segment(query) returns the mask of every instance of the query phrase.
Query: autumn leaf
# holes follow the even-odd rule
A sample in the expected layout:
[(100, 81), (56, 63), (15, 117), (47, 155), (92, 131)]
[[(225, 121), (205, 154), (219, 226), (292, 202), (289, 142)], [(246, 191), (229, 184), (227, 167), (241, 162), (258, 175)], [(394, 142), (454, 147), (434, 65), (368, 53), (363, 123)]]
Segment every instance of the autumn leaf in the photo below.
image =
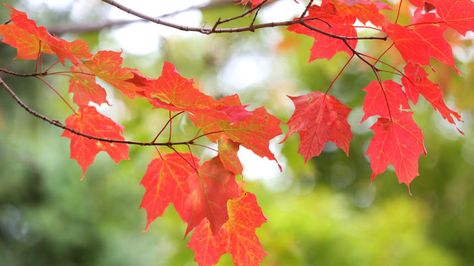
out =
[(351, 48), (355, 48), (357, 44), (357, 40), (347, 40), (348, 47), (343, 39), (338, 37), (347, 37), (352, 38), (357, 37), (357, 33), (353, 25), (355, 22), (355, 18), (344, 14), (340, 14), (333, 4), (324, 2), (321, 6), (314, 5), (309, 8), (308, 13), (304, 18), (309, 19), (304, 22), (309, 26), (305, 26), (300, 24), (295, 24), (288, 27), (288, 30), (299, 34), (303, 34), (314, 38), (314, 42), (312, 47), (309, 61), (326, 58), (327, 59), (331, 59), (337, 52), (344, 52), (351, 56), (352, 54)]
[(378, 81), (373, 81), (363, 90), (367, 93), (364, 100), (363, 107), (364, 112), (364, 116), (361, 121), (365, 121), (368, 117), (373, 116), (379, 116), (385, 118), (390, 118), (393, 116), (397, 116), (401, 112), (405, 112), (410, 109), (410, 108), (406, 94), (403, 91), (401, 85), (391, 80), (387, 80), (382, 83), (382, 87)]
[(347, 16), (351, 16), (357, 19), (361, 22), (365, 24), (369, 22), (377, 26), (381, 26), (385, 22), (385, 18), (379, 11), (384, 9), (388, 10), (391, 8), (386, 4), (380, 1), (364, 0), (353, 0), (349, 1), (341, 0), (323, 0), (323, 5), (330, 3), (334, 5), (337, 10), (339, 14), (343, 14)]
[(97, 104), (107, 103), (106, 97), (106, 93), (105, 89), (96, 83), (96, 77), (88, 68), (83, 65), (76, 66), (71, 66), (71, 77), (69, 80), (69, 89), (68, 91), (74, 94), (73, 99), (74, 103), (80, 106), (87, 106), (89, 102), (93, 102)]
[(448, 1), (444, 0), (429, 0), (429, 2), (435, 6), (436, 12), (446, 24), (450, 27), (454, 29), (461, 34), (465, 36), (468, 31), (474, 31), (474, 2), (470, 0), (452, 0)]
[(3, 38), (3, 42), (13, 47), (17, 48), (17, 58), (27, 60), (37, 60), (41, 53), (50, 54), (56, 54), (59, 60), (64, 64), (65, 58), (77, 65), (81, 60), (90, 56), (89, 49), (86, 43), (82, 41), (69, 42), (51, 35), (45, 27), (37, 26), (35, 22), (27, 17), (26, 13), (17, 10), (5, 4), (4, 5), (10, 9), (11, 22), (6, 25), (0, 25), (0, 34)]
[[(127, 160), (129, 150), (127, 145), (122, 143), (117, 143), (95, 140), (80, 136), (72, 132), (65, 130), (62, 136), (70, 139), (71, 158), (75, 159), (81, 167), (84, 176), (87, 170), (87, 169), (93, 162), (97, 154), (102, 151), (107, 152), (112, 159), (117, 163), (123, 160)], [(81, 106), (78, 112), (68, 117), (65, 122), (66, 126), (79, 132), (85, 134), (100, 138), (115, 140), (124, 140), (123, 133), (123, 128), (109, 118), (99, 113), (94, 107), (88, 106)]]
[(404, 70), (405, 74), (402, 78), (402, 82), (411, 101), (415, 104), (417, 103), (420, 94), (432, 105), (434, 109), (438, 111), (442, 116), (445, 119), (452, 124), (456, 126), (456, 121), (461, 121), (461, 115), (458, 113), (450, 109), (445, 103), (443, 99), (443, 95), (441, 89), (439, 85), (435, 84), (428, 79), (428, 75), (425, 70), (418, 65), (412, 64), (407, 64)]
[(87, 67), (91, 73), (108, 83), (120, 91), (125, 95), (131, 98), (135, 97), (142, 93), (143, 89), (137, 86), (132, 82), (129, 81), (134, 78), (134, 74), (132, 69), (128, 68), (122, 66), (123, 62), (121, 55), (121, 53), (112, 51), (99, 51), (94, 55), (92, 59), (84, 62), (85, 67)]
[(196, 170), (192, 166), (199, 163), (199, 159), (188, 153), (183, 154), (173, 153), (168, 153), (151, 161), (141, 182), (145, 189), (145, 193), (142, 200), (140, 207), (147, 211), (147, 223), (146, 230), (156, 218), (161, 216), (171, 202), (180, 216), (185, 220), (188, 215), (188, 210), (184, 207), (190, 191), (189, 183), (191, 178), (195, 178)]
[(180, 216), (188, 225), (186, 235), (195, 227), (200, 224), (203, 219), (209, 221), (213, 231), (217, 232), (228, 219), (227, 205), (227, 201), (238, 196), (238, 186), (235, 180), (235, 175), (229, 171), (225, 169), (220, 161), (217, 157), (207, 161), (199, 168), (199, 159), (188, 153), (179, 153), (175, 152), (158, 157), (151, 161), (143, 178), (141, 183), (145, 188), (145, 192), (140, 207), (147, 211), (147, 230), (152, 222), (161, 215), (171, 202)]
[[(231, 140), (251, 150), (256, 154), (262, 157), (266, 157), (271, 160), (276, 160), (273, 154), (269, 149), (269, 141), (275, 137), (281, 134), (280, 122), (277, 118), (270, 114), (262, 107), (249, 112), (251, 115), (240, 121), (236, 122), (226, 119), (217, 119), (213, 116), (210, 116), (203, 113), (190, 116), (191, 121), (206, 134), (209, 139), (215, 142), (223, 135), (227, 136)], [(240, 101), (236, 95), (225, 97), (219, 101), (226, 106), (241, 106)]]
[(223, 135), (218, 139), (218, 156), (222, 163), (225, 168), (235, 174), (241, 174), (242, 172), (243, 168), (239, 159), (237, 153), (239, 149), (239, 145), (231, 140), (227, 136)]
[(408, 63), (417, 63), (425, 66), (430, 65), (430, 58), (432, 57), (437, 59), (441, 62), (456, 69), (451, 47), (445, 39), (444, 36), (445, 27), (440, 25), (426, 24), (430, 22), (423, 19), (423, 23), (413, 25), (409, 27), (404, 27), (397, 24), (391, 24), (387, 25), (383, 28), (393, 42), (403, 58)]
[(192, 236), (188, 245), (194, 252), (195, 256), (195, 260), (200, 266), (209, 265), (213, 265), (217, 263), (221, 255), (225, 253), (230, 253), (235, 266), (258, 266), (266, 254), (255, 233), (256, 228), (260, 227), (266, 220), (266, 219), (257, 203), (255, 195), (246, 191), (240, 197), (229, 201), (228, 205), (229, 213), (229, 219), (217, 234), (213, 234), (209, 227), (209, 223), (205, 220), (197, 227)]
[[(240, 0), (240, 1), (240, 3), (245, 6), (249, 3), (251, 3), (252, 8), (257, 6), (261, 4), (261, 3), (265, 1), (263, 0)], [(239, 0), (236, 0), (238, 1), (239, 1)]]
[(207, 219), (210, 223), (210, 227), (213, 233), (217, 233), (221, 227), (229, 218), (227, 210), (227, 201), (239, 196), (239, 189), (234, 174), (226, 169), (218, 158), (215, 157), (210, 160), (206, 161), (199, 169), (198, 173), (195, 178), (191, 178), (189, 185), (190, 191), (185, 203), (187, 214), (185, 219), (188, 224), (186, 231), (186, 235), (195, 227), (199, 225), (203, 219)]
[(39, 38), (32, 34), (13, 24), (9, 24), (7, 25), (0, 25), (0, 36), (3, 36), (2, 42), (16, 48), (17, 50), (17, 54), (16, 58), (26, 60), (36, 60), (41, 53), (50, 54), (54, 53), (46, 42), (41, 42)]
[(351, 109), (346, 106), (332, 96), (317, 91), (302, 96), (294, 97), (290, 97), (296, 107), (294, 113), (288, 122), (289, 129), (285, 138), (282, 142), (289, 136), (298, 132), (300, 139), (299, 153), (303, 155), (306, 161), (315, 156), (319, 156), (327, 142), (332, 141), (348, 155), (349, 153), (349, 146), (352, 135), (347, 119)]
[(367, 154), (370, 159), (370, 163), (372, 171), (372, 181), (378, 175), (384, 172), (390, 164), (394, 167), (399, 183), (405, 183), (408, 187), (411, 182), (418, 174), (418, 160), (421, 154), (426, 153), (423, 142), (423, 136), (422, 132), (415, 122), (412, 117), (412, 113), (408, 112), (402, 112), (391, 119), (385, 118), (381, 118), (370, 128), (374, 131), (374, 135), (368, 147)]
[(165, 62), (163, 67), (161, 76), (157, 79), (148, 79), (137, 76), (134, 77), (134, 83), (139, 84), (146, 88), (143, 93), (144, 95), (154, 106), (172, 111), (184, 111), (190, 113), (197, 114), (202, 113), (208, 116), (212, 116), (218, 119), (227, 119), (233, 122), (237, 122), (251, 115), (250, 112), (246, 110), (244, 105), (232, 106), (228, 106), (201, 92), (195, 86), (193, 80), (186, 78), (179, 74), (173, 64), (169, 62)]

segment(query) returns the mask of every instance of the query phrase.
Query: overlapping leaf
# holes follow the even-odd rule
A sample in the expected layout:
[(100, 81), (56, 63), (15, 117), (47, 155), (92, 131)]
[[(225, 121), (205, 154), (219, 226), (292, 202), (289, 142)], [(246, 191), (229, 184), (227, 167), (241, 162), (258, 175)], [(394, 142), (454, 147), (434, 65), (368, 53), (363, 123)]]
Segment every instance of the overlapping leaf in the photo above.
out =
[(257, 266), (266, 254), (255, 233), (256, 228), (260, 227), (266, 220), (253, 194), (245, 192), (239, 198), (229, 201), (228, 205), (229, 213), (229, 219), (217, 234), (213, 234), (207, 221), (203, 221), (195, 230), (188, 245), (194, 252), (196, 262), (200, 265), (213, 265), (217, 263), (221, 255), (225, 253), (230, 253), (235, 266)]
[(85, 65), (81, 65), (71, 67), (71, 77), (69, 80), (69, 92), (73, 93), (73, 100), (77, 105), (82, 106), (87, 106), (89, 102), (93, 102), (97, 104), (107, 103), (106, 96), (106, 92), (104, 88), (96, 83), (96, 77)]
[[(234, 142), (239, 144), (251, 150), (256, 154), (262, 157), (266, 157), (272, 160), (276, 160), (273, 154), (269, 149), (269, 141), (275, 137), (281, 134), (280, 122), (277, 118), (270, 114), (262, 107), (251, 112), (251, 115), (237, 122), (233, 122), (226, 119), (217, 119), (213, 116), (202, 113), (190, 116), (191, 121), (205, 133), (210, 140), (217, 141), (220, 137), (224, 135)], [(222, 98), (220, 101), (224, 106), (241, 106), (240, 101), (236, 95)]]
[(244, 105), (226, 105), (203, 93), (196, 88), (193, 81), (182, 76), (177, 72), (173, 64), (169, 62), (165, 62), (163, 68), (161, 76), (157, 79), (146, 79), (135, 76), (134, 83), (145, 87), (143, 94), (154, 106), (172, 111), (184, 111), (189, 113), (198, 114), (202, 113), (219, 119), (225, 119), (236, 122), (250, 116), (250, 112), (246, 110)]
[[(97, 154), (102, 151), (107, 152), (112, 159), (117, 163), (128, 158), (128, 154), (129, 150), (127, 144), (101, 141), (90, 139), (65, 130), (62, 136), (70, 139), (71, 158), (75, 159), (81, 167), (84, 175), (90, 164), (92, 164)], [(68, 117), (65, 122), (67, 127), (75, 130), (81, 133), (100, 138), (115, 140), (124, 140), (123, 133), (123, 128), (109, 118), (99, 113), (94, 107), (88, 106), (82, 106), (77, 113)]]
[(227, 136), (223, 135), (218, 139), (218, 156), (222, 163), (225, 168), (235, 174), (241, 174), (242, 172), (243, 168), (239, 159), (237, 153), (239, 149), (239, 145), (231, 140)]
[(442, 21), (452, 28), (459, 32), (460, 34), (465, 35), (469, 31), (474, 31), (474, 2), (470, 0), (452, 0), (448, 1), (444, 0), (429, 0), (429, 2), (434, 5), (436, 9), (436, 13), (441, 17)]
[(444, 33), (445, 27), (437, 24), (428, 24), (425, 20), (425, 23), (416, 24), (410, 27), (404, 27), (397, 24), (390, 24), (384, 27), (384, 30), (393, 42), (405, 61), (408, 62), (417, 63), (425, 66), (430, 65), (430, 58), (433, 57), (446, 64), (455, 68), (454, 60), (451, 47), (444, 38)]
[(412, 113), (408, 112), (402, 112), (391, 119), (385, 118), (381, 118), (370, 128), (374, 131), (374, 135), (368, 147), (367, 154), (370, 159), (370, 163), (372, 171), (372, 179), (386, 170), (388, 165), (392, 165), (400, 183), (405, 183), (408, 187), (411, 182), (418, 174), (418, 159), (425, 151), (422, 132), (415, 122), (412, 117)]
[(378, 81), (373, 81), (364, 89), (367, 94), (365, 97), (363, 105), (364, 115), (361, 121), (365, 121), (368, 117), (373, 116), (379, 116), (385, 118), (390, 118), (393, 116), (398, 116), (399, 112), (404, 112), (410, 109), (410, 108), (406, 94), (402, 91), (402, 86), (394, 81), (389, 80), (383, 82), (381, 87)]
[(191, 179), (196, 177), (196, 171), (193, 167), (199, 163), (199, 159), (189, 154), (169, 153), (155, 159), (150, 162), (141, 183), (145, 188), (145, 192), (140, 207), (147, 211), (147, 228), (157, 217), (161, 216), (171, 202), (182, 219), (186, 219), (189, 214), (185, 206), (190, 190), (189, 184)]
[(384, 16), (380, 12), (381, 10), (386, 9), (390, 9), (388, 5), (384, 3), (379, 1), (365, 0), (353, 0), (349, 1), (343, 0), (324, 0), (322, 5), (326, 5), (328, 3), (332, 3), (340, 14), (342, 14), (356, 18), (364, 24), (370, 22), (376, 26), (380, 26), (384, 24), (385, 20)]
[(288, 122), (288, 132), (285, 139), (290, 135), (298, 132), (300, 139), (299, 153), (303, 155), (306, 161), (315, 156), (319, 156), (327, 142), (332, 141), (348, 155), (349, 153), (349, 146), (352, 135), (347, 119), (351, 109), (346, 106), (332, 96), (317, 91), (309, 94), (297, 97), (290, 97), (296, 107), (294, 113)]
[(306, 25), (296, 24), (289, 26), (287, 30), (306, 35), (314, 38), (314, 42), (311, 50), (310, 61), (323, 58), (330, 59), (338, 52), (344, 52), (352, 56), (352, 50), (357, 46), (357, 40), (343, 38), (352, 38), (357, 37), (357, 33), (353, 25), (355, 21), (354, 17), (339, 13), (335, 6), (333, 4), (326, 1), (320, 6), (314, 5), (309, 8), (308, 13), (305, 17), (306, 21), (305, 22)]
[(434, 109), (438, 111), (446, 120), (455, 125), (457, 121), (461, 121), (461, 115), (458, 113), (450, 109), (444, 102), (442, 93), (441, 89), (439, 85), (435, 84), (428, 79), (428, 75), (425, 70), (418, 65), (412, 64), (407, 64), (404, 69), (405, 75), (402, 79), (403, 84), (406, 90), (407, 94), (412, 102), (416, 104), (418, 100), (420, 94), (432, 105)]
[(70, 42), (51, 35), (45, 27), (37, 26), (35, 22), (27, 17), (25, 13), (6, 5), (11, 11), (11, 22), (6, 25), (0, 25), (0, 34), (3, 38), (2, 41), (7, 44), (17, 49), (17, 58), (27, 60), (36, 60), (42, 53), (49, 54), (55, 54), (63, 64), (66, 58), (76, 65), (82, 59), (87, 58), (91, 55), (86, 43), (82, 41), (78, 41)]
[[(135, 70), (128, 68), (122, 66), (123, 62), (121, 55), (121, 53), (112, 51), (98, 51), (93, 57), (93, 58), (84, 62), (84, 66), (88, 69), (90, 73), (105, 81), (120, 91), (125, 95), (131, 98), (141, 95), (144, 89), (131, 82), (135, 75)], [(78, 75), (83, 76), (83, 73)]]
[(199, 166), (199, 159), (188, 153), (171, 153), (155, 159), (150, 163), (146, 172), (142, 180), (142, 184), (146, 191), (140, 206), (147, 211), (147, 228), (157, 217), (161, 216), (171, 202), (180, 216), (184, 221), (188, 223), (186, 234), (190, 232), (193, 228), (200, 224), (203, 219), (209, 221), (213, 231), (217, 232), (228, 219), (227, 205), (227, 201), (238, 196), (238, 186), (235, 180), (235, 175), (226, 169), (217, 157), (205, 162), (202, 166)]
[(212, 232), (217, 233), (221, 227), (229, 218), (227, 210), (227, 201), (234, 198), (238, 197), (239, 193), (239, 189), (234, 174), (226, 169), (218, 158), (214, 158), (205, 162), (199, 169), (199, 173), (196, 177), (191, 179), (189, 185), (190, 190), (185, 204), (188, 212), (186, 219), (188, 226), (186, 230), (186, 235), (195, 227), (199, 225), (204, 218), (209, 221)]

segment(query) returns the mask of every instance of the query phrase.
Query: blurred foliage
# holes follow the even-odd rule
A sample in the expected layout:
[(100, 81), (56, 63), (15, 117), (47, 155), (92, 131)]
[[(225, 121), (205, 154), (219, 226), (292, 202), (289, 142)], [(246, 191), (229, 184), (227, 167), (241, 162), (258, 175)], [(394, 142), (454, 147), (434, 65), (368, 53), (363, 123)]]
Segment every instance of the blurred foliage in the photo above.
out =
[[(463, 111), (465, 137), (461, 136), (436, 114), (423, 101), (416, 108), (416, 118), (424, 132), (428, 155), (420, 160), (420, 175), (412, 184), (410, 197), (406, 187), (398, 184), (393, 172), (386, 173), (371, 184), (369, 166), (364, 153), (370, 136), (369, 123), (359, 124), (362, 113), (360, 107), (364, 94), (360, 91), (374, 76), (360, 63), (352, 63), (330, 92), (355, 109), (349, 119), (355, 133), (349, 158), (329, 144), (322, 156), (307, 163), (297, 153), (298, 137), (292, 136), (280, 149), (287, 167), (282, 177), (284, 185), (267, 186), (271, 180), (249, 182), (248, 189), (256, 194), (269, 221), (257, 231), (268, 254), (263, 265), (471, 265), (474, 260), (474, 187), (473, 183), (474, 145), (472, 114), (474, 107), (472, 84), (474, 76), (474, 63), (459, 63), (463, 77), (454, 77), (452, 70), (440, 69), (438, 75), (451, 100)], [(145, 212), (138, 208), (144, 190), (139, 184), (148, 163), (155, 154), (153, 149), (132, 147), (131, 160), (116, 166), (106, 155), (100, 155), (83, 180), (78, 165), (69, 158), (69, 141), (60, 137), (61, 131), (32, 117), (16, 105), (4, 91), (0, 92), (0, 265), (193, 265), (193, 257), (183, 238), (185, 226), (171, 207), (144, 234)], [(204, 90), (217, 96), (238, 92), (251, 108), (264, 104), (273, 113), (286, 121), (293, 108), (285, 95), (297, 95), (313, 90), (325, 90), (348, 57), (339, 54), (332, 60), (307, 63), (311, 39), (271, 29), (250, 34), (236, 35), (198, 36), (192, 34), (166, 37), (156, 55), (135, 56), (124, 51), (127, 65), (133, 67), (148, 66), (143, 72), (158, 76), (163, 60), (172, 61), (183, 75), (194, 78)], [(103, 109), (125, 126), (127, 138), (149, 140), (167, 119), (167, 113), (151, 109), (144, 100), (131, 101), (110, 93), (112, 108)], [(68, 114), (66, 107), (44, 86), (36, 80), (5, 77), (18, 94), (34, 108), (62, 121)], [(238, 74), (246, 69), (230, 69), (243, 58), (257, 55), (263, 66), (258, 70), (263, 78), (243, 88), (233, 87), (232, 79), (246, 81)], [(15, 51), (0, 44), (0, 66), (27, 72), (34, 68), (33, 64), (12, 60)], [(234, 6), (204, 12), (203, 20), (209, 24), (217, 18), (241, 12), (242, 7)], [(51, 24), (68, 19), (68, 14), (41, 7), (41, 24)], [(175, 133), (179, 138), (193, 135), (195, 131), (185, 118), (175, 123)], [(88, 39), (94, 47), (114, 31), (106, 30), (102, 32), (67, 37)], [(52, 84), (67, 96), (67, 80), (55, 79)], [(220, 260), (221, 265), (231, 265), (231, 258), (227, 255)], [(99, 13), (90, 13), (90, 17), (100, 17)], [(380, 47), (361, 47), (368, 50)]]

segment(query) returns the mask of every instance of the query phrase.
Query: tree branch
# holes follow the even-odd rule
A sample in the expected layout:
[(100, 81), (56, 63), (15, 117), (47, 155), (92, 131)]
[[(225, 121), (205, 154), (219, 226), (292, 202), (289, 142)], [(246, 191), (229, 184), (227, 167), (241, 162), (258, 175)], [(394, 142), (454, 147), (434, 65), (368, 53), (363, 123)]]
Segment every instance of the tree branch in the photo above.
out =
[[(316, 18), (299, 18), (287, 21), (263, 23), (259, 24), (252, 24), (248, 26), (232, 28), (222, 28), (218, 29), (215, 25), (212, 27), (194, 27), (173, 23), (157, 18), (152, 17), (134, 10), (112, 0), (102, 0), (102, 1), (123, 11), (147, 21), (160, 25), (179, 30), (189, 32), (194, 32), (208, 35), (212, 34), (223, 33), (252, 32), (259, 29), (268, 28), (289, 26), (291, 25), (300, 24), (310, 29), (327, 36), (343, 40), (387, 40), (387, 36), (381, 37), (374, 36), (372, 37), (351, 37), (335, 35), (313, 27), (305, 23), (306, 21), (318, 19)], [(217, 24), (221, 23), (218, 20)]]
[[(149, 22), (148, 20), (142, 19), (138, 19), (134, 20), (128, 20), (108, 21), (96, 24), (82, 25), (72, 24), (74, 25), (64, 25), (48, 28), (49, 32), (55, 35), (61, 35), (67, 33), (83, 33), (94, 32), (110, 28), (125, 26), (131, 24), (142, 22)], [(208, 10), (235, 4), (234, 0), (223, 0), (221, 1), (216, 1), (206, 4), (193, 6), (161, 15), (155, 18), (160, 19), (180, 14), (188, 11), (197, 10)]]
[(76, 130), (72, 128), (66, 126), (62, 123), (57, 120), (52, 119), (34, 110), (23, 101), (10, 87), (1, 77), (0, 80), (0, 84), (15, 101), (25, 110), (32, 115), (56, 127), (63, 129), (72, 133), (79, 136), (87, 138), (93, 140), (101, 141), (111, 143), (117, 143), (130, 145), (145, 146), (163, 146), (171, 148), (174, 146), (183, 145), (194, 145), (196, 140), (205, 136), (213, 134), (222, 133), (221, 131), (210, 132), (191, 139), (187, 141), (175, 142), (143, 142), (126, 140), (110, 139), (98, 137), (83, 133)]

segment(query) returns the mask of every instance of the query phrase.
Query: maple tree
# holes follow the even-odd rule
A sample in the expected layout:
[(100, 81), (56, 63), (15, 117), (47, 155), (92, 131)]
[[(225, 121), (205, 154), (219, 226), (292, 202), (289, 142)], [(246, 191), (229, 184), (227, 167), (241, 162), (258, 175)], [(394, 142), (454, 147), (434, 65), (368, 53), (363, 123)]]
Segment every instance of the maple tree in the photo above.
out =
[[(34, 116), (64, 130), (62, 136), (70, 139), (71, 158), (78, 161), (84, 176), (98, 153), (105, 150), (116, 163), (129, 159), (129, 145), (153, 146), (158, 154), (151, 161), (141, 182), (145, 189), (141, 206), (147, 213), (147, 228), (171, 203), (187, 227), (185, 235), (191, 234), (189, 244), (199, 265), (214, 265), (223, 253), (230, 253), (235, 265), (258, 265), (266, 254), (254, 231), (266, 221), (254, 194), (245, 191), (244, 182), (237, 178), (243, 170), (237, 153), (241, 145), (258, 155), (275, 161), (275, 165), (280, 167), (269, 147), (270, 140), (282, 134), (280, 120), (261, 107), (252, 110), (242, 103), (238, 95), (232, 95), (217, 99), (201, 91), (193, 80), (183, 77), (171, 62), (165, 62), (160, 76), (156, 78), (146, 76), (138, 70), (124, 66), (121, 53), (112, 51), (90, 51), (87, 43), (80, 40), (68, 41), (49, 33), (45, 27), (39, 26), (23, 12), (6, 5), (2, 9), (10, 11), (10, 19), (0, 27), (0, 35), (3, 43), (16, 49), (18, 59), (36, 61), (36, 71), (32, 73), (20, 73), (0, 67), (0, 72), (17, 77), (34, 77), (43, 82), (52, 90), (57, 91), (45, 78), (51, 76), (67, 76), (74, 106), (61, 97), (72, 113), (63, 123), (39, 113), (28, 106), (1, 77), (0, 84), (20, 106)], [(357, 60), (374, 73), (374, 79), (363, 90), (365, 94), (362, 122), (373, 116), (375, 121), (371, 128), (374, 134), (366, 153), (370, 160), (373, 179), (392, 165), (400, 183), (409, 185), (418, 174), (418, 158), (426, 153), (422, 132), (414, 120), (412, 109), (421, 94), (443, 118), (454, 126), (461, 121), (461, 116), (445, 104), (440, 86), (429, 79), (429, 73), (436, 69), (432, 58), (460, 73), (455, 64), (451, 46), (445, 36), (447, 31), (455, 31), (461, 36), (474, 29), (474, 3), (470, 0), (420, 0), (400, 1), (396, 4), (375, 0), (338, 0), (308, 1), (300, 15), (292, 20), (257, 24), (256, 19), (259, 12), (270, 0), (241, 0), (241, 4), (249, 8), (239, 16), (219, 20), (211, 27), (190, 27), (147, 16), (111, 0), (101, 1), (150, 22), (179, 30), (208, 34), (250, 32), (263, 28), (284, 27), (289, 31), (314, 38), (309, 60), (331, 59), (340, 51), (350, 57), (325, 92), (316, 91), (305, 95), (289, 97), (296, 109), (287, 123), (288, 129), (282, 142), (297, 132), (300, 138), (299, 152), (306, 161), (321, 154), (326, 144), (331, 141), (348, 155), (352, 133), (347, 118), (352, 109), (329, 93), (333, 85), (351, 62)], [(106, 91), (97, 79), (104, 81), (126, 97), (146, 99), (152, 107), (169, 111), (169, 119), (151, 141), (125, 140), (123, 127), (98, 111), (94, 104), (108, 104)], [(171, 126), (175, 117), (186, 115), (199, 132), (196, 136), (186, 141), (174, 141)], [(361, 42), (381, 42), (385, 48), (378, 54), (364, 53), (359, 49)], [(205, 147), (217, 153), (214, 157), (202, 163), (191, 148)], [(235, 28), (223, 27), (228, 21), (254, 16), (249, 26)], [(43, 68), (42, 64), (44, 55), (54, 56), (64, 69), (52, 71), (58, 64)], [(399, 19), (402, 6), (409, 6), (413, 9), (409, 24), (401, 24)], [(392, 64), (383, 60), (389, 52), (399, 54), (399, 64)], [(218, 146), (216, 150), (200, 142), (205, 138)], [(167, 128), (171, 128), (167, 141), (158, 141)], [(383, 79), (381, 74), (391, 74), (391, 79)], [(177, 147), (185, 147), (185, 153)]]

